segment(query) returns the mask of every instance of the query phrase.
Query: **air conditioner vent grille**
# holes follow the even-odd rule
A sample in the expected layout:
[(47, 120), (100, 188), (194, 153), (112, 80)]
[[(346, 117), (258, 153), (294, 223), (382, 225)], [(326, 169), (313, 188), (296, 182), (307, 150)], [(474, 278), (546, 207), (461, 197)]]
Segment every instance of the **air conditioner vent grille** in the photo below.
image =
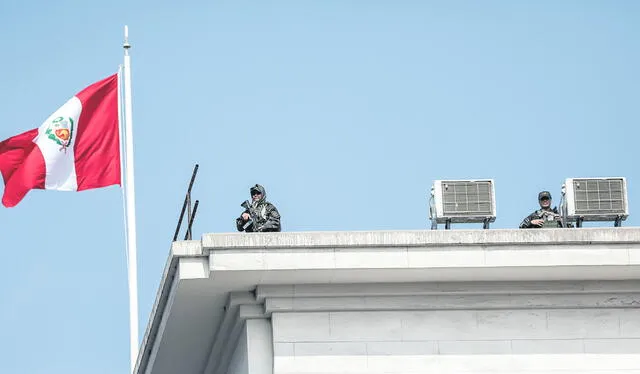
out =
[(625, 213), (625, 201), (624, 184), (622, 179), (574, 179), (573, 182), (575, 205), (575, 210), (576, 214), (585, 215), (620, 214)]
[(491, 182), (487, 181), (442, 181), (443, 211), (445, 216), (490, 216), (495, 215), (493, 211), (492, 190)]

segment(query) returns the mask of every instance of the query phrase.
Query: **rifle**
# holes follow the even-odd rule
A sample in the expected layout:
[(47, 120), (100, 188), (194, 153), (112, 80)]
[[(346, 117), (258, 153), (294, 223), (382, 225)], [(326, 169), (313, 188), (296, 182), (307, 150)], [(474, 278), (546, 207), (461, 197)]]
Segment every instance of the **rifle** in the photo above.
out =
[[(251, 204), (249, 200), (245, 200), (240, 206), (244, 208), (249, 212), (250, 218), (244, 225), (242, 229), (246, 231), (247, 227), (248, 227), (255, 222), (257, 223), (255, 211), (251, 208)], [(254, 224), (253, 229), (253, 231), (257, 231), (257, 229)]]
[(553, 228), (557, 228), (558, 227), (558, 222), (560, 222), (560, 226), (560, 227), (564, 227), (564, 223), (561, 215), (552, 211), (544, 211), (541, 216), (541, 218), (544, 222), (542, 227)]

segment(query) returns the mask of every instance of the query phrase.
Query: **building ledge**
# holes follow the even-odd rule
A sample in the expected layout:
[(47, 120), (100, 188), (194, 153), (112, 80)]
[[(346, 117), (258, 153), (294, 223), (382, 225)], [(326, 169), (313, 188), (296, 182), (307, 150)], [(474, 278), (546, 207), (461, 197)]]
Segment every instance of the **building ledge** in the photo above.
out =
[[(427, 284), (459, 282), (484, 282), (488, 288), (491, 282), (606, 281), (640, 280), (640, 228), (619, 228), (542, 229), (534, 230), (455, 230), (334, 232), (232, 233), (204, 234), (201, 240), (174, 242), (172, 247), (143, 341), (135, 373), (201, 372), (209, 365), (215, 333), (221, 324), (232, 295), (252, 295), (268, 286), (319, 285), (413, 284), (422, 287)], [(245, 305), (244, 312), (238, 311), (239, 316), (259, 316), (261, 311), (250, 305)], [(285, 304), (268, 304), (273, 308), (285, 308)]]

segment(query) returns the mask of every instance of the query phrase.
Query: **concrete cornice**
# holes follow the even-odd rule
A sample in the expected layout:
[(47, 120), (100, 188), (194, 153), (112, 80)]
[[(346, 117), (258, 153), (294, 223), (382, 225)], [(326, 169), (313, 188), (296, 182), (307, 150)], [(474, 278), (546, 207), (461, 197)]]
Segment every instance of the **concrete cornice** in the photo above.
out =
[(466, 245), (505, 245), (584, 244), (613, 243), (640, 244), (640, 228), (611, 227), (609, 228), (550, 229), (538, 229), (520, 230), (514, 229), (492, 230), (436, 230), (402, 231), (308, 232), (264, 233), (249, 234), (241, 233), (223, 233), (203, 234), (202, 239), (202, 249), (281, 248), (309, 248), (374, 247), (440, 247)]

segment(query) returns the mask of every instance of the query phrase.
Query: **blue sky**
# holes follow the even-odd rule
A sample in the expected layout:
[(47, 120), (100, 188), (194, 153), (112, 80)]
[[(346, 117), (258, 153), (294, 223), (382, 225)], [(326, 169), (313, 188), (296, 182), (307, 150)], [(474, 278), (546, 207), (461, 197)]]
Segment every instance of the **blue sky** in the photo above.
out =
[[(624, 226), (638, 226), (640, 207), (637, 155), (640, 88), (640, 1), (362, 1), (334, 0), (310, 1), (46, 1), (10, 0), (0, 4), (0, 42), (3, 47), (0, 140), (34, 128), (80, 89), (115, 72), (122, 61), (122, 27), (129, 24), (132, 53), (141, 338), (147, 323), (193, 164), (201, 164), (193, 196), (201, 201), (193, 234), (235, 231), (234, 222), (251, 184), (261, 183), (282, 214), (284, 231), (362, 230), (419, 230), (427, 228), (427, 194), (434, 179), (494, 178), (496, 186), (498, 217), (492, 228), (516, 228), (522, 218), (535, 209), (538, 190), (549, 189), (558, 203), (561, 183), (569, 177), (625, 176), (628, 182), (630, 215)], [(129, 369), (128, 308), (121, 189), (112, 187), (78, 193), (32, 191), (16, 208), (0, 210), (4, 270), (0, 273), (0, 319), (3, 323), (0, 344), (0, 373), (124, 373)]]

